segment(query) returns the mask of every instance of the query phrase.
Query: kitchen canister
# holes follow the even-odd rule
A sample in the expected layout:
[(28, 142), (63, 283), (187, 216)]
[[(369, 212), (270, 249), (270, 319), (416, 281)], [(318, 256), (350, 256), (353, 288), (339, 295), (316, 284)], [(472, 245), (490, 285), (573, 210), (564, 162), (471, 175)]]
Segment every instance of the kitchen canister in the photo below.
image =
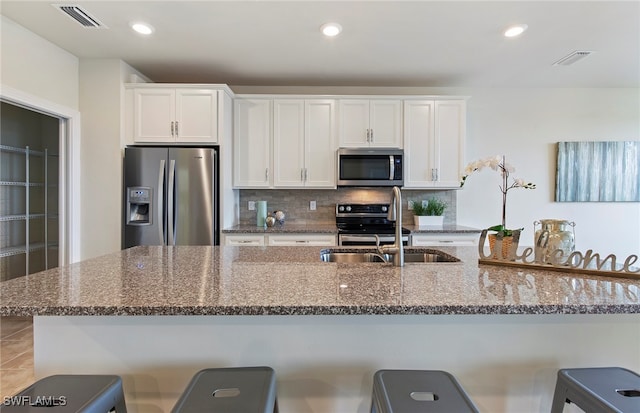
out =
[[(542, 219), (539, 221), (534, 221), (534, 236), (535, 256), (536, 261), (542, 261), (547, 262), (553, 251), (560, 249), (566, 259), (575, 249), (575, 222), (571, 222), (566, 220), (552, 219)], [(540, 228), (536, 230), (539, 224)]]
[(256, 225), (259, 227), (265, 227), (266, 225), (267, 211), (267, 202), (265, 201), (257, 201), (256, 204), (256, 210), (257, 214), (256, 221)]

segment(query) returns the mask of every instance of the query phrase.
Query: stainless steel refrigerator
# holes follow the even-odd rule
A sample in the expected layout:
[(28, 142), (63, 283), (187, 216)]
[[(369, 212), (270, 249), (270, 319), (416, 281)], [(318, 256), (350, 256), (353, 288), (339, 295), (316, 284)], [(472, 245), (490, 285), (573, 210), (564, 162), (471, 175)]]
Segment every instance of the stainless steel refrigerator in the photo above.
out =
[(171, 147), (129, 146), (125, 148), (124, 167), (124, 179), (123, 248), (141, 245), (218, 245), (218, 160), (216, 147)]

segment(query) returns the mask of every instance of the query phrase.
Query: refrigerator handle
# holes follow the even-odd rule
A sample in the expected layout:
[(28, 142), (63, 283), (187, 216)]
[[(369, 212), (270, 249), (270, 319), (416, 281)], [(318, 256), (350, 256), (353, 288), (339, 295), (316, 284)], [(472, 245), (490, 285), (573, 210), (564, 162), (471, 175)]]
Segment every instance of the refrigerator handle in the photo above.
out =
[(175, 218), (174, 213), (175, 181), (174, 183), (175, 175), (175, 160), (171, 159), (169, 163), (169, 172), (167, 206), (167, 218), (168, 236), (167, 245), (175, 245), (174, 233), (175, 231)]
[(163, 218), (164, 212), (163, 208), (164, 200), (164, 183), (165, 165), (165, 161), (163, 158), (160, 163), (158, 178), (157, 203), (157, 214), (158, 232), (159, 238), (162, 244), (164, 244), (166, 240), (165, 233), (165, 226)]

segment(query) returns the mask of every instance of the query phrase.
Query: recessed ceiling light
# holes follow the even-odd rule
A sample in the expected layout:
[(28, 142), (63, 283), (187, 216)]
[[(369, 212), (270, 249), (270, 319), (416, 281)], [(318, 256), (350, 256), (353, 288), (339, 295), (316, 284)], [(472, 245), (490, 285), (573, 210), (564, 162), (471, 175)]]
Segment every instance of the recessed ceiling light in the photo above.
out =
[(508, 27), (505, 31), (504, 34), (505, 37), (516, 37), (522, 34), (528, 27), (526, 24), (519, 24), (521, 25), (516, 25)]
[(325, 36), (332, 37), (336, 36), (341, 33), (342, 29), (341, 25), (337, 23), (327, 23), (323, 25), (322, 24), (321, 29), (322, 32)]
[(145, 35), (149, 35), (153, 33), (154, 31), (153, 27), (148, 24), (141, 22), (135, 22), (131, 24), (131, 28), (135, 31), (141, 34)]

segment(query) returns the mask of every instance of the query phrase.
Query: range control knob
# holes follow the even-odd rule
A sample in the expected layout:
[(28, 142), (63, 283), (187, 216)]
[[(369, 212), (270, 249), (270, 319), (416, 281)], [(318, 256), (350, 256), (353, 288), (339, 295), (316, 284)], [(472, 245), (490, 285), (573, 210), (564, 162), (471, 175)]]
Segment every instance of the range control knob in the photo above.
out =
[(382, 206), (381, 210), (383, 211), (381, 212), (386, 212), (388, 211), (388, 207), (386, 206)]
[(346, 206), (346, 211), (349, 212), (350, 212), (352, 208), (350, 207), (352, 206)]
[(344, 206), (339, 206), (338, 209), (339, 212), (344, 212)]

